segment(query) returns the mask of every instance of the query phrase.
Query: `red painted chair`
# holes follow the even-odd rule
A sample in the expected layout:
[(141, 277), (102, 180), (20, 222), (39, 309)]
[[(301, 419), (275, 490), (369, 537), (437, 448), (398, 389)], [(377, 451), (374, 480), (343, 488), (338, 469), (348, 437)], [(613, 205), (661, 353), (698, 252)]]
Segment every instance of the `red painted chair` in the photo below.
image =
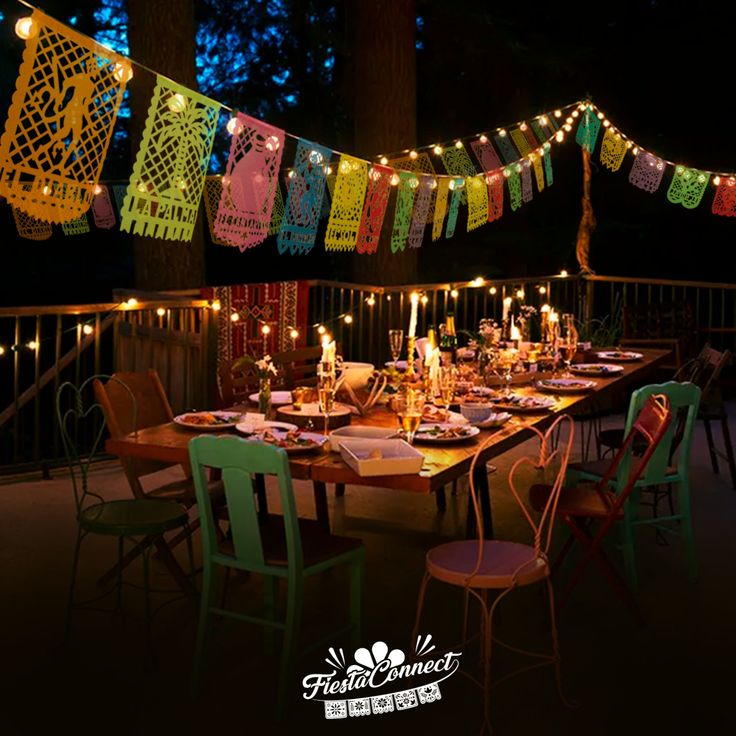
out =
[[(555, 516), (564, 523), (571, 533), (552, 566), (555, 573), (576, 541), (583, 547), (583, 556), (568, 581), (560, 599), (560, 604), (564, 605), (590, 563), (594, 561), (614, 591), (639, 620), (641, 615), (633, 595), (621, 576), (605, 555), (602, 546), (604, 539), (616, 522), (624, 518), (624, 506), (667, 430), (672, 418), (667, 397), (663, 395), (651, 395), (644, 406), (604, 475), (598, 483), (563, 488), (554, 509)], [(543, 488), (535, 487), (530, 492), (531, 506), (544, 514), (550, 506), (550, 493)], [(627, 478), (616, 494), (610, 486), (619, 475), (619, 468), (624, 462), (622, 478)], [(639, 450), (641, 455), (631, 453), (635, 445)]]
[[(538, 458), (524, 457), (516, 461), (509, 474), (509, 483), (512, 493), (533, 532), (533, 544), (484, 539), (482, 516), (473, 480), (475, 467), (486, 443), (480, 446), (474, 457), (469, 473), (471, 498), (476, 517), (478, 539), (446, 543), (430, 550), (426, 557), (426, 569), (419, 593), (413, 641), (417, 640), (419, 624), (428, 582), (433, 579), (466, 589), (463, 631), (463, 646), (467, 641), (468, 602), (471, 595), (480, 602), (482, 628), (480, 635), (484, 666), (483, 682), (470, 678), (484, 690), (484, 725), (490, 732), (490, 691), (493, 686), (513, 675), (537, 666), (553, 663), (561, 697), (558, 644), (556, 628), (554, 599), (548, 553), (552, 535), (551, 521), (554, 516), (559, 493), (562, 487), (573, 444), (574, 420), (568, 415), (561, 415), (544, 434), (532, 427), (540, 439), (540, 452)], [(504, 644), (492, 634), (493, 617), (498, 604), (511, 591), (535, 583), (545, 583), (548, 594), (552, 634), (552, 653), (530, 652)], [(547, 500), (540, 519), (536, 522), (516, 486), (517, 469), (526, 464), (549, 474), (557, 461), (552, 484), (543, 485)], [(493, 683), (491, 679), (491, 655), (494, 642), (518, 653), (538, 658), (542, 661), (507, 674)], [(553, 437), (564, 422), (569, 426), (566, 436), (553, 450)], [(489, 606), (488, 597), (490, 591), (496, 593), (495, 599)]]

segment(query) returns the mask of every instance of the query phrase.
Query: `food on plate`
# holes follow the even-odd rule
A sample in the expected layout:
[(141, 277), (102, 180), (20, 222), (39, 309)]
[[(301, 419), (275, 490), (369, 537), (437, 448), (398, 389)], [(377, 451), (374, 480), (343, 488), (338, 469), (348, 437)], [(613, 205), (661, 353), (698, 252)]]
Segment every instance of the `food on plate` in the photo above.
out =
[(554, 403), (554, 399), (542, 398), (533, 396), (529, 396), (517, 394), (512, 394), (509, 396), (503, 398), (502, 404), (512, 407), (527, 408), (546, 408)]
[(449, 413), (442, 408), (436, 406), (425, 404), (421, 419), (422, 422), (426, 422), (449, 421)]
[(284, 434), (280, 433), (276, 434), (268, 428), (258, 433), (261, 440), (266, 443), (270, 444), (286, 449), (303, 448), (317, 444), (313, 439), (302, 437), (302, 430), (298, 429), (288, 431)]
[(467, 425), (450, 426), (437, 424), (432, 427), (423, 429), (416, 435), (428, 436), (437, 439), (451, 439), (468, 437), (474, 434), (473, 428)]
[(191, 414), (185, 414), (181, 419), (181, 421), (189, 424), (201, 426), (214, 426), (222, 424), (231, 424), (233, 420), (233, 416), (223, 416), (208, 412), (201, 412), (203, 413)]

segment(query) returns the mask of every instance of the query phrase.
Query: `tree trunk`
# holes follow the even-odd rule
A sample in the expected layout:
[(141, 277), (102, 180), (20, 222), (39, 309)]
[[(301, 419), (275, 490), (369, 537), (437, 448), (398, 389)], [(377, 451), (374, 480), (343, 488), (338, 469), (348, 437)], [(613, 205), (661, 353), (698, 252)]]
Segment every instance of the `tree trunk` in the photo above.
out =
[(589, 263), (589, 253), (591, 236), (597, 225), (591, 201), (591, 178), (590, 155), (587, 149), (582, 147), (583, 179), (582, 213), (577, 235), (576, 250), (576, 256), (581, 273), (592, 273)]
[[(197, 90), (195, 52), (196, 27), (193, 0), (128, 0), (129, 25), (128, 32), (131, 58), (191, 89)], [(179, 289), (197, 287), (204, 284), (204, 242), (201, 217), (198, 217), (191, 243), (134, 236), (135, 280), (137, 288), (146, 290)], [(152, 74), (136, 68), (134, 78), (129, 87), (131, 94), (131, 140), (134, 157), (140, 142), (155, 81)]]
[[(416, 95), (415, 0), (349, 0), (346, 10), (348, 34), (348, 47), (353, 49), (352, 69), (353, 74), (355, 153), (374, 161), (376, 156), (416, 145)], [(373, 255), (354, 255), (353, 260), (353, 278), (356, 282), (381, 284), (417, 283), (417, 250), (410, 248), (392, 255), (389, 244), (395, 205), (395, 189), (389, 201), (378, 251)]]

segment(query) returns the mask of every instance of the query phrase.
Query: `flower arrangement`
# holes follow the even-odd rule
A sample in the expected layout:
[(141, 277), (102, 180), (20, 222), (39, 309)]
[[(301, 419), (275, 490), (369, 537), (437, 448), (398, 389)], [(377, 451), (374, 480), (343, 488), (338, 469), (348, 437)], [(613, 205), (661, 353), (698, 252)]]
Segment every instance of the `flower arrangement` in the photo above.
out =
[(233, 368), (237, 370), (249, 367), (255, 373), (259, 380), (268, 379), (278, 376), (278, 370), (273, 362), (270, 355), (265, 355), (259, 359), (251, 355), (247, 354), (234, 361)]

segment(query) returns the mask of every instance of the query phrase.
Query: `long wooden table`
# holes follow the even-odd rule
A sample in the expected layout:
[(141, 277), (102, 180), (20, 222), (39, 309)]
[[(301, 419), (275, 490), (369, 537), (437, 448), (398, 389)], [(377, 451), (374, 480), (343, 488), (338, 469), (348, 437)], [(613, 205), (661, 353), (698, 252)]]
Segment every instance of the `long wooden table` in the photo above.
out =
[[(485, 536), (492, 539), (493, 533), (490, 497), (486, 464), (493, 458), (524, 442), (532, 436), (531, 425), (542, 430), (554, 421), (557, 414), (570, 410), (578, 414), (593, 402), (618, 391), (624, 392), (628, 384), (644, 379), (653, 369), (664, 362), (672, 352), (667, 350), (642, 349), (643, 360), (630, 363), (622, 363), (623, 373), (613, 377), (594, 377), (598, 387), (588, 393), (555, 395), (556, 405), (552, 410), (536, 413), (519, 413), (500, 428), (484, 430), (473, 440), (456, 444), (438, 445), (416, 445), (426, 457), (422, 469), (417, 475), (400, 475), (361, 477), (343, 462), (339, 453), (324, 451), (313, 454), (293, 456), (290, 460), (291, 475), (297, 479), (311, 480), (314, 487), (317, 518), (329, 529), (326, 484), (333, 483), (380, 487), (426, 494), (433, 493), (468, 473), (479, 444), (489, 440), (474, 470), (474, 484), (479, 494)], [(117, 456), (151, 459), (188, 464), (188, 443), (194, 435), (192, 431), (172, 423), (142, 429), (123, 438), (107, 439), (106, 451)], [(379, 407), (366, 417), (353, 417), (353, 424), (396, 427), (396, 417), (389, 409)], [(468, 514), (468, 535), (473, 533), (475, 516), (469, 499)], [(536, 394), (532, 386), (514, 386), (515, 393)]]

